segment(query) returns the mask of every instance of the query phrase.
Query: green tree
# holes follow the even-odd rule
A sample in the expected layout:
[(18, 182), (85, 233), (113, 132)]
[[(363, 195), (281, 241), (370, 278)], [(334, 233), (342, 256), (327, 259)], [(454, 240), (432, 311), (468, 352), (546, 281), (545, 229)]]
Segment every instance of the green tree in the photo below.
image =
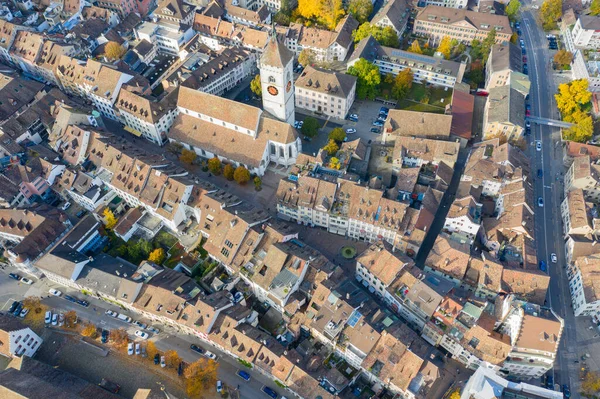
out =
[(551, 30), (557, 28), (557, 22), (562, 16), (562, 0), (545, 0), (542, 4), (540, 11), (540, 16), (542, 20), (542, 27), (546, 30)]
[(211, 172), (215, 175), (219, 175), (221, 173), (221, 169), (222, 167), (221, 162), (218, 157), (214, 157), (209, 160), (208, 161), (208, 167)]
[(592, 0), (590, 7), (590, 15), (595, 16), (596, 16), (600, 15), (600, 0)]
[(381, 44), (385, 46), (392, 47), (399, 47), (399, 40), (396, 32), (390, 27), (381, 28), (381, 27), (375, 25), (371, 25), (368, 21), (359, 26), (359, 28), (352, 33), (354, 41), (358, 42), (370, 36), (370, 35)]
[(517, 0), (510, 0), (505, 10), (506, 15), (508, 16), (511, 21), (515, 21), (521, 6), (521, 3)]
[(367, 21), (370, 15), (373, 11), (373, 5), (371, 0), (350, 0), (348, 7), (348, 12), (361, 24)]
[(242, 185), (246, 183), (250, 180), (250, 173), (244, 166), (240, 165), (235, 169), (234, 174), (234, 179), (238, 184)]
[(338, 152), (339, 148), (338, 144), (333, 140), (331, 138), (328, 143), (323, 148), (324, 152), (325, 151), (331, 156), (335, 155)]
[(278, 11), (273, 17), (274, 22), (279, 25), (285, 26), (289, 26), (290, 22), (290, 15), (286, 12), (282, 10)]
[(444, 57), (445, 59), (449, 59), (452, 51), (452, 41), (450, 37), (448, 36), (444, 36), (440, 42), (438, 46), (436, 51), (440, 52)]
[(492, 28), (488, 33), (486, 37), (481, 43), (481, 51), (482, 59), (486, 62), (487, 62), (488, 56), (492, 48), (496, 41), (496, 33), (497, 33), (495, 28)]
[(234, 178), (235, 169), (234, 168), (231, 164), (226, 164), (224, 168), (223, 169), (223, 175), (227, 180), (232, 181)]
[(417, 54), (423, 54), (423, 50), (422, 50), (418, 41), (418, 40), (415, 39), (407, 50), (409, 52), (411, 52)]
[(311, 50), (307, 48), (302, 50), (298, 57), (298, 63), (304, 67), (305, 67), (314, 63), (315, 56), (312, 50)]
[(251, 91), (257, 96), (260, 97), (262, 96), (262, 87), (260, 77), (261, 76), (257, 74), (253, 79), (250, 84)]
[(413, 82), (413, 71), (409, 68), (405, 68), (396, 76), (392, 90), (392, 94), (394, 98), (398, 99), (402, 99), (406, 97), (410, 90), (412, 86)]
[(357, 77), (357, 85), (356, 96), (360, 99), (369, 99), (373, 100), (378, 95), (381, 78), (378, 67), (361, 57), (355, 64), (348, 69), (348, 74)]
[(186, 149), (182, 149), (181, 155), (179, 156), (179, 160), (183, 163), (191, 165), (195, 160), (197, 158), (197, 154), (193, 151)]
[(311, 137), (315, 137), (317, 134), (320, 127), (317, 119), (312, 117), (306, 117), (302, 126), (301, 131), (304, 136)]
[(338, 127), (336, 128), (335, 128), (330, 132), (328, 136), (329, 140), (332, 140), (338, 143), (339, 143), (343, 142), (346, 137), (346, 134), (342, 127)]

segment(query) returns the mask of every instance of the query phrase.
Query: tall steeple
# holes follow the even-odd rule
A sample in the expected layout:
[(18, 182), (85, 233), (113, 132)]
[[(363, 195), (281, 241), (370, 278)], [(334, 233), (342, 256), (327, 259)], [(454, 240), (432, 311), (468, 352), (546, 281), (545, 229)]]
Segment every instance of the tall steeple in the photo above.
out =
[(272, 24), (270, 38), (265, 50), (260, 59), (259, 64), (262, 88), (263, 109), (275, 117), (290, 124), (294, 124), (294, 93), (293, 70), (293, 62), (294, 56), (292, 52), (279, 42), (274, 24)]

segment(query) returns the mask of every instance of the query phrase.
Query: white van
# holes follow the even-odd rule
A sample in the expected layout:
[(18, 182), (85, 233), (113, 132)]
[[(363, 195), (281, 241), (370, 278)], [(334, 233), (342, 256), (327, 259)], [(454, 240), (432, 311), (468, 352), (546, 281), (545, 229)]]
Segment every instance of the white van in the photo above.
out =
[(132, 319), (132, 318), (123, 314), (118, 314), (117, 318), (128, 323), (131, 323)]

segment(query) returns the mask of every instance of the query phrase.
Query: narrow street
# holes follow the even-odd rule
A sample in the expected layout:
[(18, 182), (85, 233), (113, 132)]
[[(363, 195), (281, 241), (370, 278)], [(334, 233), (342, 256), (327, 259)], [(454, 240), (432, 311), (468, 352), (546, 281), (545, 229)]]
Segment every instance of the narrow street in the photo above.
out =
[[(531, 144), (528, 149), (531, 161), (531, 176), (535, 176), (537, 169), (543, 169), (543, 179), (536, 179), (534, 183), (534, 204), (540, 196), (544, 203), (544, 207), (535, 207), (536, 237), (538, 260), (545, 260), (549, 266), (550, 285), (547, 295), (548, 304), (558, 315), (564, 319), (565, 325), (557, 360), (553, 371), (555, 383), (570, 385), (575, 398), (579, 381), (578, 366), (574, 362), (578, 357), (576, 323), (570, 304), (570, 295), (565, 268), (565, 260), (564, 241), (562, 237), (562, 222), (560, 214), (560, 206), (563, 196), (562, 175), (565, 171), (563, 166), (560, 130), (549, 126), (532, 124)], [(545, 32), (537, 25), (535, 17), (529, 7), (531, 3), (526, 2), (522, 14), (523, 38), (525, 42), (529, 61), (529, 77), (531, 81), (530, 100), (533, 116), (554, 119), (561, 119), (553, 100), (553, 96), (557, 89), (553, 77)], [(550, 254), (555, 252), (559, 261), (555, 264), (550, 262)], [(542, 141), (542, 151), (536, 151), (535, 141)]]

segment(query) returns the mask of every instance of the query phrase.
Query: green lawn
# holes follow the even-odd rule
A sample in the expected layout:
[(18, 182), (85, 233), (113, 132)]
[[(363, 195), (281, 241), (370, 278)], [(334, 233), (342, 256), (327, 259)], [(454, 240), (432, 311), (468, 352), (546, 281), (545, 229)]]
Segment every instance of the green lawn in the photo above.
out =
[(443, 108), (433, 106), (428, 104), (416, 103), (412, 101), (408, 100), (400, 100), (397, 105), (397, 109), (401, 109), (405, 110), (421, 112), (438, 113), (442, 114), (445, 112)]
[[(446, 90), (442, 87), (427, 87), (423, 84), (413, 83), (411, 90), (405, 99), (399, 100), (397, 108), (421, 112), (444, 113), (446, 105), (450, 104), (452, 93), (451, 89)], [(392, 84), (388, 84), (382, 81), (381, 86), (381, 97), (386, 98), (391, 98), (391, 92)], [(428, 92), (429, 94), (429, 100), (427, 104), (421, 103)]]

